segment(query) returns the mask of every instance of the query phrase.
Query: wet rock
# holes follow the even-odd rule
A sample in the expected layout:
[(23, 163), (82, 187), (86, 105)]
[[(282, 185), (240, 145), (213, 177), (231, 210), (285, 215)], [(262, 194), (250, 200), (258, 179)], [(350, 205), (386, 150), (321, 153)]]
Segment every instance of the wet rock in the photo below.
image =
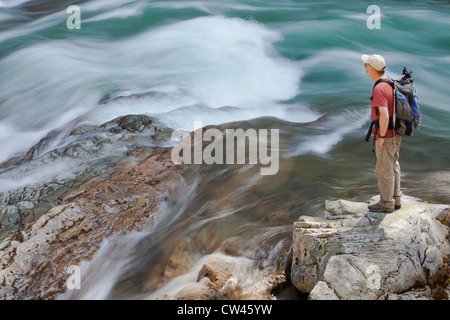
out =
[(88, 181), (105, 173), (121, 161), (139, 161), (144, 159), (152, 153), (154, 149), (166, 145), (172, 131), (150, 117), (142, 115), (128, 115), (106, 122), (100, 126), (82, 125), (58, 131), (52, 131), (34, 146), (12, 166), (0, 172), (0, 178), (12, 181), (24, 181), (25, 186), (18, 187), (5, 192), (0, 192), (0, 204), (17, 206), (19, 210), (4, 217), (0, 231), (0, 240), (16, 231), (20, 226), (31, 223), (54, 206), (59, 204), (66, 194)]
[(9, 205), (5, 204), (4, 205), (0, 205), (0, 228), (11, 228), (18, 224), (19, 216), (19, 208), (13, 205)]
[[(196, 276), (182, 287), (174, 294), (162, 294), (155, 299), (198, 300), (215, 300), (219, 299), (242, 300), (267, 300), (274, 299), (277, 287), (288, 282), (289, 277), (286, 273), (290, 261), (288, 252), (290, 247), (290, 243), (281, 244), (280, 251), (276, 257), (267, 257), (250, 258), (243, 256), (230, 256), (224, 252), (228, 246), (239, 240), (231, 238), (221, 246), (218, 251), (203, 257), (193, 265), (192, 269), (179, 277), (185, 277), (190, 274), (195, 274)], [(177, 278), (172, 279), (176, 284)], [(231, 253), (237, 253), (234, 249)]]
[(214, 300), (215, 298), (216, 292), (210, 287), (210, 283), (208, 279), (205, 279), (207, 283), (196, 282), (190, 283), (181, 289), (175, 297), (169, 296), (162, 296), (156, 299), (158, 300)]
[[(445, 222), (448, 216), (449, 206), (429, 204), (415, 198), (404, 196), (402, 208), (390, 214), (368, 212), (366, 203), (352, 203), (341, 200), (326, 203), (327, 212), (325, 218), (303, 217), (294, 224), (293, 247), (293, 258), (291, 274), (292, 282), (301, 292), (310, 293), (309, 299), (398, 299), (419, 297), (414, 290), (428, 287), (432, 288), (446, 280), (450, 275), (448, 262), (450, 257), (449, 229)], [(433, 295), (420, 292), (420, 298), (433, 299)]]
[[(68, 275), (66, 270), (69, 265), (76, 265), (91, 258), (106, 237), (123, 234), (132, 230), (140, 230), (151, 223), (160, 210), (160, 206), (173, 187), (170, 182), (153, 187), (135, 178), (141, 176), (158, 176), (161, 171), (168, 170), (163, 163), (150, 158), (139, 165), (126, 169), (111, 168), (113, 175), (106, 175), (97, 181), (91, 181), (82, 185), (69, 196), (66, 202), (54, 207), (36, 221), (11, 237), (12, 241), (2, 244), (3, 249), (0, 253), (0, 258), (2, 262), (0, 274), (0, 299), (31, 299), (36, 298), (51, 299), (64, 290)], [(145, 204), (137, 205), (141, 198), (146, 198)], [(172, 171), (175, 176), (180, 174)]]
[(284, 241), (276, 266), (275, 270), (269, 279), (269, 293), (275, 295), (281, 290), (287, 286), (291, 284), (291, 280), (290, 276), (291, 274), (292, 256), (293, 258), (292, 249), (292, 242), (288, 241)]
[[(183, 166), (172, 164), (169, 148), (159, 147), (155, 140), (163, 141), (169, 131), (148, 117), (134, 115), (118, 118), (99, 127), (88, 126), (72, 131), (65, 146), (40, 154), (37, 146), (21, 164), (2, 173), (11, 177), (62, 159), (77, 160), (80, 167), (76, 174), (65, 178), (57, 178), (50, 181), (27, 186), (21, 189), (0, 194), (0, 222), (4, 230), (8, 230), (0, 239), (0, 299), (53, 299), (66, 290), (66, 281), (69, 276), (67, 269), (69, 265), (78, 265), (83, 261), (91, 259), (105, 238), (143, 229), (151, 225), (172, 190), (180, 183)], [(119, 151), (115, 159), (108, 156), (112, 147)], [(149, 179), (161, 181), (155, 185), (147, 183)], [(122, 128), (111, 133), (110, 128)]]
[(0, 206), (0, 215), (17, 215), (19, 214), (19, 210), (16, 206), (12, 205), (2, 205), (4, 206)]
[(197, 282), (190, 283), (181, 289), (176, 296), (176, 300), (214, 300), (222, 298), (229, 298), (232, 290), (227, 290), (227, 286), (231, 281), (232, 276), (229, 270), (225, 266), (225, 268), (213, 261), (211, 261), (203, 265), (198, 273)]

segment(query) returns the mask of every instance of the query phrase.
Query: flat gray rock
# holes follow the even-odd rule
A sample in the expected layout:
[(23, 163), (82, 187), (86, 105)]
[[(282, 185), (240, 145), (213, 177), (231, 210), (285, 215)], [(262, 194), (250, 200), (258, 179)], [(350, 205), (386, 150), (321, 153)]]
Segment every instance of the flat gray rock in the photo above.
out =
[[(432, 293), (426, 297), (423, 293), (427, 287), (436, 287), (448, 278), (450, 251), (448, 219), (450, 206), (428, 203), (413, 197), (403, 196), (401, 209), (389, 214), (369, 212), (367, 203), (342, 200), (326, 201), (324, 218), (302, 216), (294, 225), (293, 242), (293, 259), (291, 273), (292, 282), (301, 292), (310, 293), (309, 298), (317, 300), (340, 299), (358, 300), (363, 299), (395, 299), (432, 298)], [(421, 288), (420, 295), (413, 292)], [(375, 198), (370, 201), (375, 202), (379, 199)]]

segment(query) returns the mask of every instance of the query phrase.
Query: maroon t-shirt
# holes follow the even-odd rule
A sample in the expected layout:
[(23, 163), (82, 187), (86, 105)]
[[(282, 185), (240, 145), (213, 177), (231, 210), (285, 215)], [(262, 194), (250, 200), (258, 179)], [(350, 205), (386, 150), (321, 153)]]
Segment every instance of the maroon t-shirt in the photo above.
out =
[[(378, 107), (388, 107), (389, 117), (392, 118), (393, 116), (394, 102), (393, 89), (390, 84), (385, 82), (381, 82), (374, 88), (373, 93), (373, 98), (371, 102), (371, 114), (373, 120), (378, 120), (379, 115), (377, 115)], [(388, 129), (385, 136), (387, 138), (391, 138), (397, 134), (394, 129), (393, 131)], [(380, 128), (374, 126), (373, 133), (377, 138), (380, 133)], [(388, 78), (386, 78), (391, 81), (393, 79)]]

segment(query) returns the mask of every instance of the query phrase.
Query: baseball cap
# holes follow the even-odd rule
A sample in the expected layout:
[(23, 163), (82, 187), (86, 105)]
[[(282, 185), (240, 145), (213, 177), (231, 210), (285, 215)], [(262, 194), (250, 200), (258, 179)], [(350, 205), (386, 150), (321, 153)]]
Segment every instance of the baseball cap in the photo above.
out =
[(381, 71), (386, 67), (386, 63), (384, 58), (380, 55), (376, 54), (371, 55), (363, 54), (361, 58), (364, 63), (367, 63), (372, 66), (375, 70), (380, 71)]

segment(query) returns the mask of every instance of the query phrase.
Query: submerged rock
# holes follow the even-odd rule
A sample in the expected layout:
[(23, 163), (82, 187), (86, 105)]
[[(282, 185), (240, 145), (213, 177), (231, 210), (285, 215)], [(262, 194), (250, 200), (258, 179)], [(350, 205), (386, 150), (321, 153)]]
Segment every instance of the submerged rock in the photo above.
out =
[(368, 212), (366, 203), (357, 203), (341, 200), (332, 202), (327, 200), (325, 218), (319, 218), (303, 216), (294, 224), (293, 245), (293, 259), (291, 273), (291, 281), (301, 292), (309, 293), (309, 299), (319, 300), (325, 299), (433, 299), (439, 296), (444, 297), (448, 289), (441, 287), (441, 294), (437, 296), (435, 289), (446, 282), (450, 275), (449, 261), (450, 257), (450, 236), (448, 224), (450, 206), (430, 204), (415, 198), (404, 196), (402, 202), (402, 208), (390, 214)]

